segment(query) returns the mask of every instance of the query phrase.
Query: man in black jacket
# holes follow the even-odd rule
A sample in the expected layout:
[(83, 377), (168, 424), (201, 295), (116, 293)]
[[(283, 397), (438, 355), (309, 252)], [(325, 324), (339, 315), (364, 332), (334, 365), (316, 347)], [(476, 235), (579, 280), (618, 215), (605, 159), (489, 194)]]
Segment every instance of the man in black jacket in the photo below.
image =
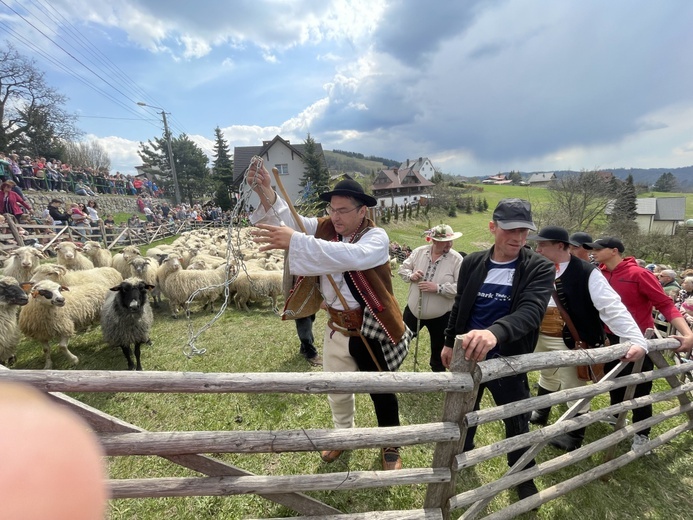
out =
[[(498, 203), (488, 228), (494, 236), (494, 245), (490, 250), (472, 253), (466, 256), (459, 274), (457, 294), (445, 335), (445, 341), (441, 359), (447, 368), (451, 363), (455, 336), (465, 334), (462, 347), (465, 351), (465, 358), (479, 361), (489, 358), (532, 353), (538, 336), (538, 330), (552, 292), (555, 271), (553, 264), (525, 247), (529, 230), (535, 231), (536, 227), (532, 220), (530, 202), (520, 199), (503, 199)], [(475, 406), (478, 410), (484, 388), (488, 388), (498, 406), (530, 397), (526, 373), (486, 382), (480, 389)], [(529, 432), (529, 413), (505, 419), (506, 438)], [(518, 494), (521, 500), (538, 492), (532, 479), (517, 485)], [(473, 450), (476, 427), (468, 428), (464, 451)], [(508, 463), (512, 467), (527, 448), (508, 453)], [(533, 460), (527, 466), (535, 465)]]
[(62, 204), (62, 200), (53, 198), (48, 206), (49, 215), (53, 220), (55, 225), (59, 226), (67, 224), (70, 218), (69, 214), (62, 212), (59, 206)]

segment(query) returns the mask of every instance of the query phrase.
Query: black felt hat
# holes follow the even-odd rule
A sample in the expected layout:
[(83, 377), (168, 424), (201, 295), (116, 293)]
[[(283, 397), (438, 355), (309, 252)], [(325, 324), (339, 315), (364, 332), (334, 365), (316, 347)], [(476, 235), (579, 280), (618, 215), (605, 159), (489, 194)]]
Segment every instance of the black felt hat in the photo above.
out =
[(369, 207), (377, 206), (377, 200), (373, 197), (365, 193), (363, 187), (356, 181), (350, 179), (346, 179), (337, 183), (332, 191), (321, 194), (320, 199), (324, 201), (330, 202), (331, 198), (336, 195), (338, 196), (353, 197), (362, 202)]
[(548, 241), (561, 242), (566, 244), (570, 244), (569, 234), (566, 229), (558, 226), (547, 226), (542, 228), (537, 235), (532, 235), (527, 237), (528, 240), (541, 241)]

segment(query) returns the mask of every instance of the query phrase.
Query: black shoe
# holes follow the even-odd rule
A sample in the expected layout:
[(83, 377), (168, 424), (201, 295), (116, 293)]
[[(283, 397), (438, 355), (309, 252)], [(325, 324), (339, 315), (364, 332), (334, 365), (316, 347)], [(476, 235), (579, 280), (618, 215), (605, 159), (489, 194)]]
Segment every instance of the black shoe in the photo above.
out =
[[(533, 424), (544, 426), (548, 423), (549, 415), (550, 417), (551, 407), (540, 409), (532, 412), (529, 421), (532, 425)], [(554, 392), (538, 386), (537, 396), (547, 395)]]
[(560, 435), (551, 440), (549, 444), (554, 447), (563, 451), (570, 452), (580, 448), (584, 439), (585, 431), (586, 428), (579, 428), (580, 429)]
[[(520, 484), (515, 488), (518, 494), (519, 500), (523, 500), (532, 496), (538, 494), (538, 490), (532, 479)], [(538, 510), (538, 505), (537, 507), (532, 510)]]

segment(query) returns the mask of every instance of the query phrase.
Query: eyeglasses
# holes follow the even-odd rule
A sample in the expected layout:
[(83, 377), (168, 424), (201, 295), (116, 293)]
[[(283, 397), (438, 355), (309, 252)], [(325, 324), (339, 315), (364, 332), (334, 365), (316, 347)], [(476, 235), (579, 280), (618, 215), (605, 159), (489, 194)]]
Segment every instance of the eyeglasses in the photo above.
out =
[(341, 208), (337, 209), (333, 208), (332, 207), (328, 205), (326, 208), (326, 213), (329, 215), (337, 215), (342, 216), (347, 214), (355, 210), (357, 210), (364, 206), (363, 205), (359, 205), (350, 209)]

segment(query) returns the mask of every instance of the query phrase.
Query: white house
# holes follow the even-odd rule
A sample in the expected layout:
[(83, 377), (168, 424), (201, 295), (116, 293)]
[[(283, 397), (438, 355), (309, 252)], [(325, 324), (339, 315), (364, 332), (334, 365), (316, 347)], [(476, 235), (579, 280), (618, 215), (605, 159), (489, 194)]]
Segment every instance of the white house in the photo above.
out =
[[(685, 220), (686, 201), (686, 197), (637, 198), (636, 215), (637, 213), (636, 222), (641, 232), (648, 233), (654, 233), (672, 235), (675, 233), (677, 225)], [(615, 201), (611, 200), (608, 204), (605, 210), (606, 215), (610, 215)]]
[(546, 186), (553, 181), (557, 179), (557, 177), (554, 172), (544, 172), (542, 173), (537, 173), (533, 174), (529, 177), (528, 182), (530, 186)]
[[(234, 147), (234, 168), (233, 177), (235, 186), (239, 186), (243, 180), (243, 176), (253, 156), (258, 156), (263, 158), (269, 172), (273, 166), (278, 169), (282, 183), (292, 202), (295, 202), (301, 198), (303, 189), (299, 184), (304, 174), (305, 166), (303, 159), (305, 144), (292, 144), (278, 135), (270, 141), (263, 141), (262, 146)], [(326, 164), (321, 143), (315, 143), (316, 152), (321, 156), (323, 164)], [(257, 207), (257, 195), (250, 202)]]
[(424, 178), (429, 180), (433, 177), (435, 170), (433, 166), (431, 161), (426, 157), (420, 157), (416, 160), (411, 162), (409, 158), (399, 166), (398, 170), (409, 170), (414, 172)]

